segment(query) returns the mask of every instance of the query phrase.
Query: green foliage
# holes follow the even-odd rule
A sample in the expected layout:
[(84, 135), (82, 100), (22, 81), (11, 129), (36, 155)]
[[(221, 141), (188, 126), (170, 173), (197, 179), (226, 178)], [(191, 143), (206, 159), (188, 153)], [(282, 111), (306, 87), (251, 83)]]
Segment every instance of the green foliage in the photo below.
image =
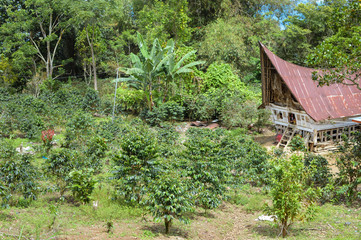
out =
[(134, 113), (138, 113), (145, 107), (144, 100), (146, 96), (143, 90), (139, 89), (140, 90), (126, 87), (123, 83), (121, 87), (117, 89), (117, 104), (119, 104), (121, 108), (122, 109), (126, 111), (131, 111)]
[(313, 50), (311, 49), (315, 47), (325, 39), (333, 34), (333, 30), (331, 26), (334, 21), (333, 8), (334, 10), (334, 3), (324, 4), (319, 4), (315, 2), (311, 2), (307, 3), (301, 3), (294, 8), (297, 13), (285, 19), (286, 28), (279, 37), (279, 40), (283, 42), (277, 46), (277, 52), (280, 57), (297, 64), (305, 65), (306, 56)]
[(225, 18), (220, 18), (204, 27), (202, 34), (203, 40), (200, 45), (199, 50), (200, 55), (206, 57), (208, 66), (214, 62), (222, 62), (230, 64), (234, 67), (242, 72), (256, 69), (256, 65), (251, 61), (248, 60), (252, 57), (258, 57), (257, 41), (261, 41), (264, 40), (273, 45), (276, 37), (280, 30), (276, 21), (262, 17), (254, 18), (242, 15), (236, 14), (231, 17)]
[(360, 25), (361, 21), (361, 6), (358, 1), (346, 1), (340, 6), (336, 6), (332, 12), (332, 24), (336, 31), (334, 35), (330, 36), (317, 46), (308, 57), (308, 63), (324, 70), (318, 72), (314, 72), (313, 79), (318, 81), (319, 85), (328, 85), (336, 83), (341, 83), (349, 85), (354, 85), (359, 89), (361, 89), (359, 82), (360, 78), (358, 73), (361, 66), (359, 59), (361, 48), (361, 29)]
[(88, 88), (84, 96), (82, 104), (82, 108), (86, 111), (97, 111), (100, 105), (101, 100), (100, 99), (99, 94), (96, 90), (89, 88)]
[(115, 121), (102, 121), (95, 125), (95, 132), (98, 136), (103, 138), (107, 141), (110, 142), (116, 138), (121, 130), (120, 126), (119, 126), (121, 122), (119, 119), (115, 119)]
[(139, 203), (143, 196), (147, 191), (147, 187), (151, 180), (157, 176), (159, 162), (158, 157), (158, 148), (156, 138), (150, 130), (140, 126), (139, 129), (131, 129), (124, 135), (120, 144), (121, 150), (113, 156), (114, 167), (112, 173), (115, 180), (115, 187), (118, 194), (124, 196), (127, 201)]
[(188, 117), (191, 119), (194, 119), (204, 121), (208, 121), (216, 117), (217, 111), (219, 107), (218, 96), (216, 95), (220, 92), (216, 90), (216, 93), (203, 94), (195, 95), (190, 95), (185, 98), (184, 101), (186, 105)]
[(13, 158), (16, 154), (16, 150), (13, 146), (10, 141), (0, 139), (0, 159), (4, 159), (4, 160)]
[(307, 180), (308, 174), (304, 169), (304, 165), (301, 156), (293, 155), (285, 159), (272, 159), (272, 167), (270, 170), (270, 185), (271, 189), (270, 194), (272, 198), (272, 206), (266, 205), (265, 212), (276, 216), (281, 228), (281, 233), (284, 238), (289, 232), (289, 227), (295, 220), (310, 220), (314, 215), (316, 202), (318, 195), (318, 191), (313, 188), (307, 186), (305, 181)]
[(69, 181), (70, 183), (68, 188), (72, 191), (72, 193), (76, 200), (77, 200), (83, 203), (88, 203), (91, 199), (90, 195), (91, 195), (94, 189), (97, 182), (94, 179), (94, 170), (90, 168), (86, 168), (84, 169), (78, 170), (74, 170), (69, 173)]
[(208, 129), (199, 129), (198, 131), (192, 130), (201, 134), (194, 134), (183, 143), (186, 148), (182, 154), (182, 161), (181, 166), (185, 169), (185, 173), (192, 183), (192, 191), (194, 191), (197, 205), (201, 206), (206, 209), (212, 209), (219, 206), (225, 193), (225, 183), (229, 175), (229, 171), (225, 156), (220, 154), (221, 143), (215, 133)]
[(292, 151), (305, 151), (306, 149), (305, 145), (304, 140), (301, 135), (298, 134), (294, 136), (291, 140), (289, 145)]
[(153, 181), (150, 186), (148, 198), (146, 199), (145, 204), (147, 208), (152, 214), (156, 220), (160, 220), (164, 219), (165, 226), (165, 230), (166, 234), (169, 234), (173, 219), (177, 219), (186, 223), (188, 223), (188, 218), (184, 216), (184, 214), (193, 210), (192, 205), (193, 207), (192, 196), (189, 187), (188, 181), (180, 176), (175, 172), (165, 172), (160, 175), (160, 177)]
[(207, 69), (205, 74), (200, 73), (200, 77), (203, 78), (203, 82), (202, 86), (203, 92), (208, 92), (206, 91), (212, 92), (216, 90), (214, 89), (219, 89), (223, 88), (228, 91), (237, 92), (241, 95), (246, 99), (252, 97), (252, 93), (234, 72), (232, 69), (231, 65), (225, 63), (215, 62), (210, 65)]
[(338, 151), (337, 166), (339, 170), (338, 177), (336, 183), (338, 186), (338, 194), (345, 198), (347, 201), (351, 202), (360, 197), (357, 187), (361, 182), (361, 135), (359, 132), (355, 132), (350, 139), (343, 135), (343, 143), (338, 147)]
[(16, 154), (10, 158), (0, 159), (0, 180), (6, 187), (4, 194), (5, 194), (7, 189), (11, 195), (22, 194), (25, 199), (30, 199), (35, 200), (39, 190), (38, 185), (37, 179), (39, 178), (38, 170), (33, 166), (31, 162), (33, 159), (31, 155), (27, 154), (19, 155), (21, 154)]
[(92, 168), (97, 171), (100, 171), (102, 167), (101, 160), (101, 159), (105, 157), (105, 154), (108, 149), (108, 147), (107, 143), (104, 139), (100, 137), (95, 135), (87, 141), (86, 147), (85, 154), (87, 157), (86, 162), (86, 166)]
[(174, 38), (178, 42), (182, 43), (186, 42), (190, 40), (191, 36), (192, 29), (188, 25), (190, 19), (187, 14), (188, 10), (188, 2), (185, 0), (172, 0), (164, 2), (162, 1), (156, 0), (150, 5), (145, 4), (143, 9), (139, 13), (139, 17), (137, 20), (141, 32), (145, 35), (147, 40), (158, 38), (162, 44), (166, 42), (169, 38)]
[(173, 121), (171, 122), (177, 121), (181, 121), (183, 120), (185, 108), (177, 103), (173, 101), (169, 101), (167, 102), (162, 104), (158, 107), (154, 107), (152, 111), (146, 111), (143, 116), (147, 123), (148, 123), (153, 126), (155, 125), (159, 125), (161, 122), (166, 121)]
[(13, 68), (8, 58), (7, 58), (2, 55), (0, 55), (0, 84), (3, 86), (7, 86), (11, 85), (17, 81), (18, 79), (18, 77)]
[(242, 96), (238, 95), (240, 94), (236, 94), (228, 98), (224, 99), (223, 105), (221, 111), (221, 115), (220, 117), (224, 126), (228, 128), (240, 127), (245, 128), (252, 128), (253, 126), (259, 131), (261, 127), (264, 127), (268, 121), (270, 116), (270, 111), (263, 109), (258, 109), (258, 105), (255, 101), (250, 101), (242, 102)]
[(86, 141), (86, 137), (91, 133), (91, 128), (93, 124), (94, 119), (92, 117), (89, 113), (85, 113), (81, 111), (76, 111), (72, 116), (67, 122), (66, 127), (66, 141), (65, 145), (70, 147), (73, 144), (78, 145), (83, 143)]
[[(153, 90), (154, 90), (161, 86), (164, 88), (166, 93), (168, 93), (169, 83), (174, 81), (176, 77), (193, 71), (191, 68), (204, 62), (199, 61), (193, 62), (183, 65), (183, 63), (193, 55), (195, 51), (190, 52), (186, 54), (176, 63), (175, 48), (175, 44), (172, 39), (168, 41), (165, 47), (161, 46), (157, 37), (154, 41), (151, 49), (149, 51), (147, 44), (144, 40), (141, 34), (138, 33), (138, 44), (140, 51), (140, 57), (132, 53), (130, 56), (133, 66), (132, 68), (123, 68), (121, 70), (130, 77), (117, 79), (115, 81), (127, 82), (131, 86), (137, 89), (141, 89), (145, 94), (145, 99), (150, 111), (154, 105), (153, 96)], [(162, 84), (157, 79), (162, 76), (166, 77), (165, 80)]]
[(227, 164), (229, 164), (229, 167), (232, 174), (230, 180), (229, 178), (229, 183), (233, 185), (237, 188), (239, 184), (248, 183), (255, 185), (267, 184), (269, 180), (269, 171), (268, 171), (270, 167), (268, 162), (270, 157), (267, 153), (266, 149), (261, 146), (246, 136), (236, 132), (235, 134), (229, 133), (226, 134), (221, 141), (221, 149), (220, 154), (227, 159)]
[(320, 155), (312, 154), (313, 153), (309, 153), (305, 155), (304, 160), (304, 164), (305, 166), (311, 174), (310, 177), (310, 184), (308, 185), (315, 185), (323, 188), (324, 187), (329, 183), (330, 183), (332, 175), (329, 166), (327, 159)]
[(53, 178), (55, 181), (60, 191), (60, 195), (63, 196), (69, 181), (69, 174), (73, 169), (76, 165), (78, 160), (78, 156), (76, 152), (68, 149), (61, 148), (51, 152), (50, 156), (46, 159), (45, 164), (45, 170), (49, 178)]

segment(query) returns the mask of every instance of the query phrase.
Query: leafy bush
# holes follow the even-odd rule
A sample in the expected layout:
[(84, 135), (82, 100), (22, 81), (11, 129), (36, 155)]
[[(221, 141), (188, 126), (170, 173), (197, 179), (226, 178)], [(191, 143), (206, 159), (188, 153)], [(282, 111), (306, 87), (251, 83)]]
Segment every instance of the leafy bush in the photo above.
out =
[(102, 168), (101, 159), (105, 157), (105, 153), (108, 149), (107, 143), (104, 139), (100, 137), (95, 135), (87, 141), (87, 147), (86, 145), (85, 155), (86, 155), (88, 159), (86, 161), (86, 166), (92, 168), (97, 171), (98, 171)]
[(127, 201), (136, 202), (140, 202), (141, 199), (146, 192), (149, 182), (157, 176), (159, 162), (158, 161), (158, 150), (156, 138), (149, 130), (143, 127), (139, 127), (139, 129), (132, 129), (127, 133), (126, 133), (121, 142), (121, 151), (117, 154), (114, 155), (113, 160), (115, 165), (113, 171), (113, 175), (116, 180), (115, 185), (118, 194), (123, 195)]
[(270, 194), (272, 198), (272, 206), (266, 205), (265, 212), (268, 214), (277, 216), (277, 221), (279, 222), (282, 236), (284, 237), (288, 234), (289, 226), (298, 219), (301, 220), (309, 220), (314, 216), (315, 212), (316, 201), (318, 196), (318, 191), (315, 189), (307, 186), (306, 181), (309, 177), (307, 172), (304, 169), (304, 165), (301, 156), (293, 155), (286, 159), (273, 159), (272, 163), (272, 167), (270, 171), (270, 183), (271, 189)]
[(68, 121), (66, 125), (66, 146), (70, 146), (73, 142), (75, 145), (84, 143), (86, 141), (86, 137), (90, 134), (91, 131), (90, 131), (94, 121), (91, 115), (87, 113), (81, 112), (83, 111), (78, 111), (73, 114), (73, 115)]
[(119, 125), (121, 124), (121, 120), (117, 119), (114, 120), (116, 121), (103, 121), (96, 124), (94, 128), (95, 130), (95, 134), (107, 140), (107, 141), (111, 141), (114, 140), (121, 131), (121, 127)]
[(184, 145), (186, 149), (182, 154), (182, 161), (181, 165), (184, 170), (185, 168), (185, 175), (191, 180), (196, 200), (196, 203), (206, 209), (210, 209), (218, 207), (225, 192), (225, 185), (229, 172), (228, 165), (225, 156), (220, 154), (220, 142), (214, 133), (208, 129), (204, 129), (205, 134), (197, 136), (193, 135), (192, 138), (188, 138)]
[(69, 187), (68, 187), (72, 192), (74, 198), (83, 203), (87, 203), (91, 200), (90, 196), (95, 187), (95, 186), (97, 182), (95, 181), (93, 176), (94, 170), (90, 168), (86, 168), (84, 169), (78, 170), (74, 170), (69, 173)]
[(354, 132), (350, 139), (343, 135), (343, 143), (339, 145), (338, 149), (338, 153), (337, 166), (339, 170), (338, 177), (336, 181), (338, 187), (337, 191), (339, 195), (343, 196), (346, 200), (350, 202), (354, 201), (357, 197), (360, 198), (360, 194), (357, 188), (361, 181), (361, 132)]
[(16, 149), (13, 146), (10, 141), (0, 139), (0, 159), (5, 160), (10, 159), (14, 157), (16, 153)]
[(45, 169), (50, 179), (51, 178), (55, 178), (56, 184), (60, 191), (60, 194), (62, 197), (66, 189), (67, 184), (69, 180), (69, 174), (77, 164), (77, 157), (78, 157), (76, 152), (68, 149), (61, 148), (51, 153), (51, 154), (46, 160), (45, 165)]
[(157, 138), (159, 145), (159, 151), (160, 155), (164, 157), (168, 157), (173, 155), (176, 153), (177, 149), (177, 145), (180, 134), (178, 133), (172, 125), (164, 124), (161, 126), (163, 127), (157, 128)]
[(146, 105), (144, 102), (145, 95), (146, 95), (144, 91), (130, 88), (128, 88), (122, 85), (122, 86), (117, 89), (117, 105), (121, 106), (122, 109), (126, 111), (131, 111), (134, 113), (139, 113)]
[(99, 108), (101, 101), (100, 96), (99, 98), (99, 93), (95, 90), (91, 88), (87, 88), (87, 89), (82, 102), (82, 108), (86, 111), (97, 111)]
[(142, 111), (141, 116), (149, 125), (154, 126), (158, 125), (163, 121), (166, 119), (166, 112), (164, 109), (160, 108), (153, 108), (153, 110), (152, 111), (145, 109)]
[(320, 155), (310, 153), (305, 155), (304, 160), (304, 164), (311, 174), (310, 178), (311, 184), (315, 184), (317, 186), (324, 187), (330, 182), (330, 178), (332, 177), (327, 159), (325, 158)]
[(151, 111), (145, 109), (142, 113), (143, 118), (147, 121), (146, 122), (153, 126), (158, 125), (162, 122), (165, 121), (179, 121), (183, 120), (185, 108), (177, 103), (173, 101), (169, 101), (167, 102), (162, 104), (158, 107), (154, 107)]
[(298, 134), (292, 138), (289, 144), (290, 147), (292, 151), (305, 151), (306, 149), (305, 145), (304, 140), (301, 135), (298, 135)]
[(159, 178), (155, 180), (151, 183), (149, 191), (149, 195), (146, 200), (145, 204), (147, 208), (153, 215), (156, 220), (160, 220), (164, 219), (165, 227), (165, 231), (168, 235), (172, 224), (173, 219), (177, 219), (186, 223), (188, 222), (188, 218), (185, 217), (184, 214), (193, 210), (192, 205), (193, 205), (192, 196), (189, 190), (188, 184), (186, 183), (186, 179), (182, 179), (177, 173), (174, 172), (170, 173), (165, 173), (161, 174)]
[(38, 172), (36, 168), (31, 164), (32, 156), (28, 154), (17, 154), (12, 156), (12, 158), (3, 159), (0, 163), (0, 182), (3, 182), (6, 187), (11, 194), (12, 195), (18, 193), (22, 194), (25, 199), (36, 199), (38, 191), (38, 185), (37, 181), (38, 177)]
[(216, 117), (218, 108), (219, 108), (219, 101), (217, 101), (217, 97), (212, 94), (198, 94), (200, 95), (192, 96), (188, 96), (184, 99), (186, 106), (188, 117), (191, 119), (199, 120), (204, 121), (208, 121)]

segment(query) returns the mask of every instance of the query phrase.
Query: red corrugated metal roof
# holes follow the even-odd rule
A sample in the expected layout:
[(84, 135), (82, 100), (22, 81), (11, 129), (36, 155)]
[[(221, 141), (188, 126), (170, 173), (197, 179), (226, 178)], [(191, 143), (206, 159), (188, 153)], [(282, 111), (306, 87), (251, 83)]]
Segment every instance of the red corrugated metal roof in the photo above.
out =
[(308, 115), (309, 115), (316, 121), (346, 117), (356, 116), (361, 114), (361, 91), (356, 86), (352, 86), (340, 84), (335, 84), (328, 86), (319, 87), (317, 82), (312, 80), (312, 72), (317, 70), (300, 66), (288, 62), (280, 58), (267, 49), (264, 45), (260, 43), (261, 47), (272, 63), (275, 68), (294, 96), (302, 106)]

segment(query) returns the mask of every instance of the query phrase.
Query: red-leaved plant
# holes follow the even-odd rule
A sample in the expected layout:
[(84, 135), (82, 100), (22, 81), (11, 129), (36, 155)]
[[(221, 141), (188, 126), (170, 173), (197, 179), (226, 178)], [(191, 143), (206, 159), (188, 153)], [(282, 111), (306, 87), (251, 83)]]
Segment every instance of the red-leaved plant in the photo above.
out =
[(52, 142), (51, 144), (54, 134), (55, 134), (53, 129), (47, 129), (49, 130), (42, 131), (42, 133), (41, 137), (44, 145), (47, 151), (48, 152), (52, 146)]

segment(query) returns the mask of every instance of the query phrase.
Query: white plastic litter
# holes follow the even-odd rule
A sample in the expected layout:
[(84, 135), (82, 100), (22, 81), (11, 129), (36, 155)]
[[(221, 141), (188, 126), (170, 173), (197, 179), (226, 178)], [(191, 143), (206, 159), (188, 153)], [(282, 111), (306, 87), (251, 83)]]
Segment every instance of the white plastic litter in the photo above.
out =
[(273, 215), (269, 216), (265, 215), (263, 215), (259, 216), (256, 220), (255, 218), (255, 221), (269, 221), (273, 222), (277, 220), (277, 216)]

